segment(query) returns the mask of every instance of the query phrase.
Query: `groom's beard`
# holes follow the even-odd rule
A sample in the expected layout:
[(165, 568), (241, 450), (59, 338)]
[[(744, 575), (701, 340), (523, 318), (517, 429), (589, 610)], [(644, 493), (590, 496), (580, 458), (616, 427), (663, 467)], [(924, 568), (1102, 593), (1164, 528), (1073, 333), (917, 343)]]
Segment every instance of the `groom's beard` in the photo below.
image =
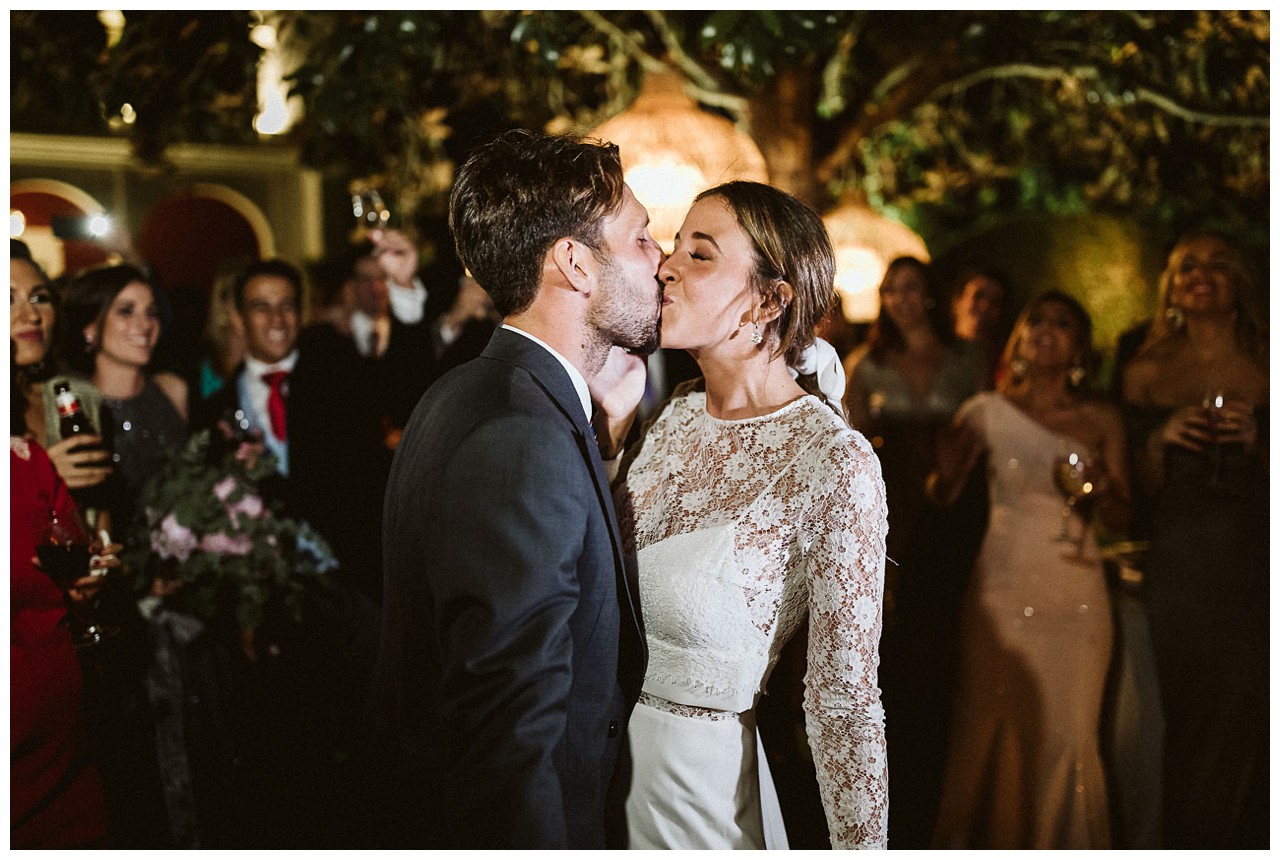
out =
[(659, 347), (662, 301), (662, 290), (655, 278), (649, 285), (630, 284), (613, 263), (609, 261), (604, 264), (600, 281), (601, 299), (588, 314), (587, 324), (610, 344), (622, 347), (632, 354), (645, 355), (653, 353)]

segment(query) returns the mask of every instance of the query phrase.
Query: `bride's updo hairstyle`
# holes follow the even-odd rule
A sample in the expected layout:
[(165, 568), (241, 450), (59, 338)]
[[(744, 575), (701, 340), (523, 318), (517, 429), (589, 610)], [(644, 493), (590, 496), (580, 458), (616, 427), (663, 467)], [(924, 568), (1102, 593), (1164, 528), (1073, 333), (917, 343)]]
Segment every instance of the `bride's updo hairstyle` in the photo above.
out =
[[(782, 306), (782, 312), (763, 329), (765, 342), (775, 355), (783, 355), (789, 367), (802, 368), (798, 381), (805, 390), (822, 398), (823, 393), (803, 353), (814, 344), (814, 330), (834, 301), (835, 258), (831, 242), (821, 217), (810, 207), (790, 194), (769, 185), (747, 181), (732, 181), (699, 193), (696, 201), (715, 196), (725, 201), (753, 247), (755, 259), (749, 285), (762, 300), (773, 300)], [(791, 287), (790, 296), (778, 288), (784, 283)]]

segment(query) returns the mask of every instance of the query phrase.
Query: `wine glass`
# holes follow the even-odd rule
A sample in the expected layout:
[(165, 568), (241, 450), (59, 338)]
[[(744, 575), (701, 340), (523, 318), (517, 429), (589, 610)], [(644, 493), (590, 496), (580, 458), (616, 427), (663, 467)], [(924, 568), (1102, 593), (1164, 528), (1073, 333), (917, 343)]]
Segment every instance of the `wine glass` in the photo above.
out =
[[(1053, 470), (1054, 484), (1064, 497), (1061, 529), (1056, 541), (1076, 544), (1077, 552), (1082, 554), (1085, 534), (1090, 512), (1091, 503), (1101, 484), (1092, 457), (1082, 449), (1067, 445), (1055, 460)], [(1079, 536), (1072, 537), (1070, 525), (1073, 514), (1079, 514), (1082, 524)]]
[(377, 190), (369, 188), (363, 188), (352, 193), (352, 210), (357, 226), (357, 231), (370, 231), (387, 227), (391, 217), (390, 211), (385, 204)]
[(76, 514), (61, 514), (51, 511), (36, 548), (41, 568), (63, 592), (68, 606), (67, 622), (75, 647), (82, 648), (98, 644), (106, 638), (106, 633), (94, 618), (94, 605), (85, 606), (65, 594), (81, 578), (90, 575), (91, 553), (87, 529)]
[(1221, 468), (1221, 447), (1217, 441), (1218, 429), (1222, 422), (1223, 408), (1227, 398), (1227, 394), (1224, 390), (1214, 387), (1206, 391), (1201, 403), (1209, 434), (1212, 438), (1207, 452), (1211, 467), (1211, 481), (1215, 486), (1222, 482)]

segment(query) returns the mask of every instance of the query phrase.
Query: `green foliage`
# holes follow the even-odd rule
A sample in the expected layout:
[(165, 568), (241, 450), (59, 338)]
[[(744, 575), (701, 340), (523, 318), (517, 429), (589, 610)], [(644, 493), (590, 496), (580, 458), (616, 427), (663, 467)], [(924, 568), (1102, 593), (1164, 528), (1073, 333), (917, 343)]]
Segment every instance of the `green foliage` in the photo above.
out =
[[(745, 125), (770, 157), (793, 159), (773, 166), (779, 176), (815, 176), (827, 199), (811, 200), (821, 207), (849, 190), (944, 229), (979, 218), (1024, 212), (1113, 213), (1171, 224), (1209, 219), (1242, 230), (1269, 221), (1269, 12), (1265, 11), (615, 11), (488, 11), (283, 12), (283, 39), (299, 60), (293, 88), (305, 101), (306, 121), (292, 135), (309, 162), (342, 179), (380, 186), (404, 221), (439, 217), (455, 163), (479, 136), (511, 125), (559, 130), (592, 128), (630, 103), (645, 72), (661, 67), (683, 75), (708, 106)], [(139, 122), (127, 131), (146, 155), (175, 140), (229, 140), (248, 135), (253, 103), (250, 71), (258, 51), (247, 41), (248, 12), (129, 12), (122, 41), (109, 49), (90, 12), (12, 12), (14, 129), (102, 132), (126, 100), (136, 108)], [(776, 122), (781, 83), (798, 80), (811, 105), (785, 124)]]
[(109, 46), (105, 29), (93, 12), (11, 12), (11, 38), (15, 53), (11, 85), (13, 129), (98, 135), (126, 130), (140, 158), (157, 163), (168, 145), (183, 142), (245, 143), (256, 139), (251, 126), (256, 109), (256, 67), (262, 51), (247, 38), (252, 20), (248, 12), (189, 13), (129, 11), (120, 40)]

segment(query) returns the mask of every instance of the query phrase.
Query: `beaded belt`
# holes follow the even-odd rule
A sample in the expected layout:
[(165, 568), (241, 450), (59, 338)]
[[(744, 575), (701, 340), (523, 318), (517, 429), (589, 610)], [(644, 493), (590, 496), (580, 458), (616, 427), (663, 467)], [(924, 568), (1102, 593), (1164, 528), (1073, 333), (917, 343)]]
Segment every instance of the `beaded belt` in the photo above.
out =
[(677, 703), (642, 691), (639, 697), (639, 703), (677, 716), (710, 721), (719, 721), (732, 720), (746, 723), (746, 715), (735, 712)]

